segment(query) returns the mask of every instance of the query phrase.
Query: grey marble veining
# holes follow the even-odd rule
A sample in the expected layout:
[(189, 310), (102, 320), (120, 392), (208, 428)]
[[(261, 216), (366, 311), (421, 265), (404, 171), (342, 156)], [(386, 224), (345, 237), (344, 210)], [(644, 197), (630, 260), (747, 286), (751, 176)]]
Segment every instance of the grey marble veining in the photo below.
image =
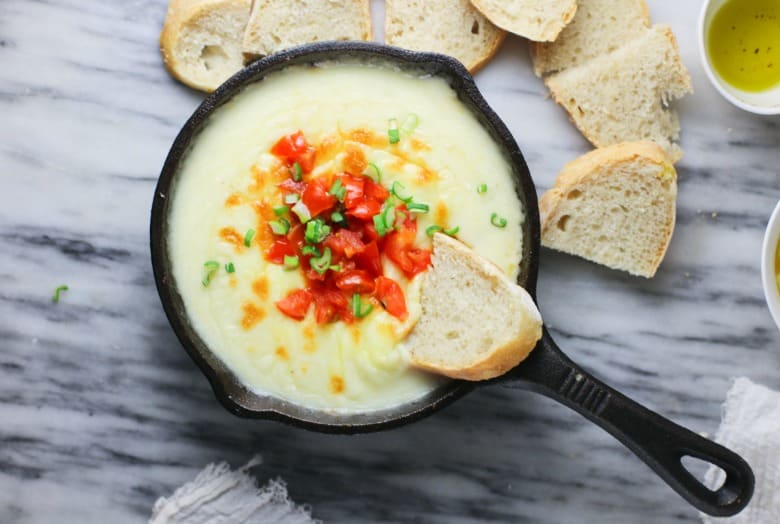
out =
[[(163, 70), (156, 44), (165, 9), (164, 0), (3, 0), (0, 4), (0, 324), (0, 523), (145, 521), (155, 499), (190, 479), (208, 462), (226, 459), (236, 466), (258, 452), (267, 460), (256, 470), (259, 481), (282, 475), (296, 501), (313, 505), (315, 516), (329, 522), (413, 522), (646, 523), (697, 522), (697, 513), (605, 433), (547, 399), (509, 388), (485, 387), (431, 418), (391, 432), (350, 437), (313, 434), (271, 422), (238, 420), (223, 410), (168, 328), (154, 288), (148, 252), (148, 218), (155, 179), (177, 130), (203, 97), (171, 80)], [(637, 279), (553, 252), (542, 252), (538, 302), (555, 338), (568, 354), (618, 389), (696, 431), (713, 433), (731, 376), (742, 375), (780, 389), (780, 335), (764, 306), (759, 273), (762, 232), (780, 193), (780, 119), (746, 115), (720, 99), (703, 74), (696, 49), (695, 28), (700, 1), (649, 2), (654, 21), (672, 24), (697, 92), (680, 103), (685, 158), (679, 164), (678, 225), (665, 262), (654, 280)], [(589, 148), (530, 71), (524, 41), (508, 37), (499, 54), (477, 77), (478, 84), (520, 142), (540, 192), (549, 187), (561, 166)], [(57, 306), (50, 299), (53, 288), (66, 282), (71, 288)]]

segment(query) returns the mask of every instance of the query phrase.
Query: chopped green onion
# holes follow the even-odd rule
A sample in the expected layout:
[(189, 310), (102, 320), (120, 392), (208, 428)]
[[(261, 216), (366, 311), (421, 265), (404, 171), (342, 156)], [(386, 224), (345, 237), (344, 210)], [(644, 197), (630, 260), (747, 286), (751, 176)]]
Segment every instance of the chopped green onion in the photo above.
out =
[(418, 126), (419, 120), (418, 116), (414, 113), (410, 113), (405, 120), (401, 127), (401, 131), (405, 134), (411, 134), (416, 128)]
[(291, 169), (293, 178), (295, 181), (301, 181), (302, 179), (302, 169), (299, 163), (295, 162), (292, 167)]
[(364, 309), (359, 293), (353, 293), (350, 303), (351, 310), (353, 314), (356, 318), (362, 318), (368, 315), (373, 309), (373, 304), (366, 304)]
[(61, 285), (56, 288), (52, 297), (52, 302), (57, 303), (59, 302), (61, 293), (70, 289), (67, 285)]
[(381, 212), (373, 217), (373, 222), (378, 235), (383, 237), (387, 233), (387, 229)]
[(274, 207), (273, 210), (276, 216), (281, 216), (285, 214), (289, 211), (289, 207), (287, 206), (277, 206), (279, 207)]
[(382, 213), (382, 219), (384, 223), (386, 231), (388, 232), (393, 229), (395, 222), (396, 217), (395, 210), (394, 206), (390, 205), (386, 205), (384, 210)]
[(337, 178), (329, 190), (329, 194), (335, 196), (339, 201), (343, 201), (344, 197), (346, 193), (346, 188), (342, 184), (341, 179)]
[(455, 226), (455, 227), (448, 229), (443, 230), (444, 233), (450, 236), (454, 236), (455, 235), (459, 232), (460, 228), (459, 226)]
[(442, 231), (443, 229), (441, 226), (437, 225), (433, 225), (428, 227), (425, 231), (427, 236), (432, 237), (433, 237), (434, 233), (439, 232), (437, 231)]
[(397, 119), (393, 118), (389, 119), (388, 131), (388, 135), (389, 143), (392, 144), (398, 143), (400, 141), (400, 137), (398, 127)]
[(298, 256), (294, 256), (284, 255), (284, 269), (289, 270), (297, 269), (299, 266), (299, 260)]
[(292, 208), (292, 212), (296, 214), (301, 222), (304, 223), (308, 222), (311, 218), (311, 214), (309, 209), (302, 201), (298, 201)]
[(233, 263), (231, 262), (230, 262), (225, 265), (225, 269), (228, 274), (234, 273), (235, 271), (235, 267)]
[(506, 227), (507, 223), (507, 219), (499, 216), (499, 215), (495, 212), (491, 214), (491, 224), (499, 228), (503, 228)]
[(312, 244), (315, 244), (323, 241), (328, 234), (330, 233), (331, 229), (323, 220), (318, 218), (307, 222), (304, 236), (306, 241)]
[(342, 269), (340, 264), (336, 264), (338, 265), (331, 265), (329, 268), (331, 271), (338, 272)]
[(320, 274), (324, 274), (330, 267), (330, 263), (332, 257), (330, 248), (326, 247), (323, 253), (320, 257), (310, 258), (310, 265), (316, 272)]
[(302, 254), (309, 255), (313, 255), (311, 256), (317, 257), (321, 256), (321, 254), (317, 247), (312, 245), (304, 245), (301, 250)]
[(429, 212), (430, 208), (429, 205), (423, 203), (419, 203), (411, 202), (412, 203), (408, 203), (406, 207), (410, 211), (414, 211), (418, 212), (425, 213)]
[(285, 235), (289, 232), (290, 226), (290, 222), (283, 218), (279, 218), (281, 219), (277, 221), (269, 221), (268, 223), (271, 229), (275, 235)]
[(477, 191), (479, 194), (483, 194), (487, 192), (488, 186), (487, 188), (487, 184), (483, 183), (477, 186)]
[(339, 212), (336, 211), (331, 214), (331, 220), (334, 222), (343, 222), (345, 219), (344, 215)]
[(208, 270), (207, 271), (202, 281), (203, 286), (208, 287), (214, 275), (219, 269), (220, 265), (217, 261), (208, 261), (204, 263), (204, 267)]
[(284, 200), (285, 204), (294, 204), (300, 200), (300, 196), (296, 193), (292, 193), (285, 195)]
[[(375, 177), (371, 177), (371, 178), (375, 178), (375, 182), (380, 183), (381, 183), (382, 177), (381, 171), (379, 167), (374, 163), (368, 163), (368, 167), (369, 167), (374, 171)], [(366, 175), (369, 176), (371, 175)]]
[(246, 247), (250, 247), (251, 243), (252, 240), (255, 235), (255, 230), (250, 228), (246, 233), (244, 237), (244, 244)]
[(388, 202), (380, 213), (374, 216), (373, 221), (376, 229), (379, 236), (384, 236), (392, 230), (396, 220), (395, 208)]
[(391, 193), (397, 198), (403, 202), (406, 203), (412, 202), (413, 198), (411, 195), (407, 196), (402, 195), (402, 190), (406, 188), (399, 182), (395, 181), (392, 185), (391, 189)]

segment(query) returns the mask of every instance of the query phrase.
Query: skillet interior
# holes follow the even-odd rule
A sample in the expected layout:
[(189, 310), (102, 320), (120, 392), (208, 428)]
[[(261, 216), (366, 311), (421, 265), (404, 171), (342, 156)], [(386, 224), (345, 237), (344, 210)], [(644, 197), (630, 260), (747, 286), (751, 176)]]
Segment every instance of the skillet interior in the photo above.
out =
[(516, 192), (525, 209), (523, 256), (517, 282), (535, 296), (540, 231), (537, 200), (534, 185), (522, 154), (511, 134), (479, 92), (470, 74), (458, 61), (444, 55), (412, 52), (377, 44), (358, 42), (327, 42), (307, 45), (285, 51), (255, 62), (239, 72), (204, 100), (179, 133), (164, 164), (155, 192), (152, 209), (150, 232), (152, 261), (156, 284), (167, 317), (182, 345), (208, 379), (216, 396), (227, 410), (242, 417), (275, 419), (318, 431), (337, 433), (352, 433), (374, 431), (399, 426), (433, 413), (471, 390), (473, 385), (460, 381), (450, 381), (417, 400), (387, 409), (355, 414), (345, 414), (305, 408), (273, 396), (258, 394), (244, 387), (231, 371), (211, 352), (190, 323), (181, 297), (172, 274), (167, 240), (170, 197), (176, 189), (176, 176), (181, 161), (212, 113), (248, 85), (260, 81), (267, 75), (289, 66), (337, 60), (360, 60), (444, 78), (456, 92), (460, 100), (476, 117), (497, 143), (511, 166)]

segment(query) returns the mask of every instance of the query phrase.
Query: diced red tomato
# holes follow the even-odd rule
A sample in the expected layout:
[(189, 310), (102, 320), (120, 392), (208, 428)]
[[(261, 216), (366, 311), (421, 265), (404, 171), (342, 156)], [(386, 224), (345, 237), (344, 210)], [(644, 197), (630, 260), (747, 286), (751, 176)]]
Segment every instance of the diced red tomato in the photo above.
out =
[(279, 238), (272, 243), (265, 255), (266, 260), (275, 264), (284, 264), (284, 256), (294, 256), (296, 253), (296, 246), (291, 241), (286, 238)]
[(310, 173), (314, 167), (315, 163), (316, 155), (316, 149), (310, 146), (305, 152), (297, 156), (296, 160), (301, 167), (303, 173)]
[(334, 254), (341, 255), (351, 258), (364, 251), (366, 247), (362, 240), (360, 234), (346, 229), (340, 229), (327, 237), (323, 244), (324, 246), (329, 247)]
[(366, 197), (372, 199), (377, 200), (383, 203), (390, 195), (390, 191), (381, 185), (375, 182), (368, 177), (364, 177), (364, 192)]
[[(346, 172), (337, 174), (328, 174), (296, 181), (291, 177), (277, 184), (283, 195), (298, 194), (313, 218), (317, 217), (331, 227), (331, 233), (304, 255), (306, 225), (292, 212), (286, 218), (292, 225), (286, 236), (273, 236), (273, 242), (265, 253), (265, 258), (275, 264), (284, 264), (284, 256), (298, 256), (301, 271), (307, 283), (307, 287), (292, 292), (276, 303), (277, 308), (291, 318), (302, 320), (313, 302), (315, 319), (319, 324), (337, 321), (350, 323), (356, 320), (350, 305), (351, 296), (356, 293), (375, 306), (382, 305), (388, 313), (402, 320), (407, 318), (408, 312), (402, 287), (397, 281), (383, 276), (383, 254), (410, 279), (430, 267), (431, 251), (417, 245), (417, 217), (402, 204), (396, 207), (394, 229), (379, 237), (374, 221), (391, 195), (390, 190), (365, 175)], [(316, 165), (316, 149), (309, 145), (299, 131), (281, 138), (270, 151), (290, 166), (297, 161), (304, 173), (310, 173)], [(311, 267), (313, 252), (324, 254), (329, 252), (329, 266), (320, 273)], [(330, 194), (335, 180), (343, 190), (343, 197)], [(333, 221), (331, 213), (336, 211), (347, 218)]]
[(365, 182), (363, 177), (355, 177), (349, 174), (345, 173), (337, 176), (345, 190), (344, 205), (347, 210), (351, 209), (361, 202), (364, 197), (364, 186)]
[(372, 220), (374, 216), (378, 214), (381, 210), (381, 203), (375, 200), (363, 200), (357, 204), (352, 208), (347, 210), (346, 214), (362, 220), (367, 221)]
[(335, 280), (336, 287), (345, 292), (350, 294), (355, 293), (364, 294), (373, 293), (375, 286), (374, 280), (368, 272), (360, 270), (352, 270), (339, 273)]
[(378, 247), (376, 241), (372, 241), (366, 245), (362, 252), (356, 254), (354, 258), (357, 267), (369, 273), (373, 277), (377, 277), (383, 275), (381, 260)]
[(427, 249), (417, 247), (415, 244), (417, 227), (414, 221), (410, 223), (406, 221), (402, 225), (401, 229), (394, 231), (387, 235), (384, 246), (384, 252), (392, 262), (396, 264), (404, 273), (408, 278), (412, 278), (418, 274), (426, 270), (430, 264), (431, 251)]
[(308, 144), (301, 130), (283, 137), (271, 148), (271, 153), (278, 157), (282, 158), (289, 166), (296, 162), (300, 165), (303, 172), (308, 173), (313, 169), (316, 155), (316, 149), (308, 145)]
[(318, 177), (308, 183), (302, 193), (301, 200), (309, 210), (311, 217), (315, 217), (324, 211), (331, 209), (337, 202), (337, 198), (329, 193), (330, 184), (327, 177)]
[(302, 181), (296, 181), (291, 178), (288, 178), (276, 185), (282, 190), (285, 195), (294, 193), (300, 195), (303, 191), (306, 185), (306, 183)]
[(335, 321), (339, 319), (348, 323), (354, 321), (354, 317), (350, 311), (348, 299), (338, 290), (329, 289), (324, 287), (313, 291), (316, 321), (321, 324)]
[(290, 293), (283, 299), (274, 303), (281, 312), (290, 317), (297, 320), (302, 320), (305, 316), (314, 298), (311, 292), (305, 289), (298, 289)]
[(378, 277), (375, 282), (376, 286), (375, 295), (389, 313), (401, 320), (405, 320), (408, 315), (404, 294), (399, 284), (395, 281), (386, 277)]
[(294, 247), (301, 248), (304, 244), (305, 226), (301, 224), (297, 224), (291, 228), (287, 236), (288, 240), (292, 243)]

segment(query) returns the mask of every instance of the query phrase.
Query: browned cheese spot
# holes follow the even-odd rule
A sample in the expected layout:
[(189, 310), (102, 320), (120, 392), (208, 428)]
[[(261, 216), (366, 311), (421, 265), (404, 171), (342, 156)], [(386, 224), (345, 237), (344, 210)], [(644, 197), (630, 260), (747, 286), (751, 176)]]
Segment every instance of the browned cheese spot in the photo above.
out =
[(314, 327), (312, 325), (308, 325), (302, 328), (302, 334), (304, 338), (303, 349), (307, 352), (312, 353), (316, 350), (315, 339)]
[(345, 150), (346, 153), (343, 162), (343, 164), (345, 171), (354, 175), (359, 175), (363, 173), (367, 166), (367, 161), (361, 148), (354, 144), (347, 144)]
[(267, 300), (268, 296), (269, 283), (267, 277), (262, 276), (253, 282), (252, 287), (253, 292), (263, 301)]
[(252, 165), (250, 169), (252, 183), (246, 188), (249, 193), (258, 193), (263, 189), (264, 185), (264, 180), (266, 173), (261, 170), (258, 166)]
[(227, 207), (234, 207), (240, 204), (242, 199), (241, 194), (236, 192), (237, 193), (232, 193), (226, 200), (224, 205)]
[(411, 149), (417, 152), (426, 151), (430, 151), (431, 147), (426, 143), (414, 137), (410, 137), (409, 141)]
[(241, 321), (241, 325), (245, 330), (249, 330), (262, 320), (265, 316), (265, 311), (251, 303), (247, 302), (243, 304), (242, 308), (244, 315)]
[(443, 201), (439, 201), (436, 205), (434, 215), (434, 222), (442, 226), (443, 227), (448, 225), (449, 217), (449, 211), (447, 205)]
[(335, 394), (339, 394), (344, 392), (345, 386), (343, 377), (336, 375), (332, 375), (330, 379), (330, 387), (331, 391)]
[(266, 200), (258, 200), (252, 203), (252, 207), (257, 216), (257, 221), (256, 234), (253, 240), (263, 251), (267, 250), (274, 241), (274, 235), (267, 223), (276, 219), (272, 206)]
[(343, 144), (340, 136), (328, 136), (323, 139), (317, 147), (316, 158), (318, 163), (323, 164), (333, 159), (340, 151)]
[(349, 327), (350, 333), (352, 337), (355, 344), (359, 344), (360, 343), (361, 335), (361, 331), (359, 327), (353, 325)]
[(276, 348), (275, 353), (276, 356), (283, 360), (289, 360), (289, 355), (287, 351), (283, 346), (280, 346)]
[(386, 146), (388, 142), (387, 136), (381, 136), (369, 130), (363, 129), (356, 129), (351, 131), (347, 134), (348, 138), (354, 141), (375, 148)]
[(412, 165), (420, 169), (417, 178), (420, 183), (427, 184), (438, 180), (439, 178), (438, 174), (428, 166), (424, 160), (417, 158), (411, 158), (400, 150), (395, 152), (397, 160), (388, 167), (392, 171), (402, 171), (406, 165)]
[(225, 227), (220, 230), (219, 233), (220, 238), (229, 243), (233, 245), (236, 250), (241, 250), (244, 246), (244, 240), (242, 235), (232, 227)]

